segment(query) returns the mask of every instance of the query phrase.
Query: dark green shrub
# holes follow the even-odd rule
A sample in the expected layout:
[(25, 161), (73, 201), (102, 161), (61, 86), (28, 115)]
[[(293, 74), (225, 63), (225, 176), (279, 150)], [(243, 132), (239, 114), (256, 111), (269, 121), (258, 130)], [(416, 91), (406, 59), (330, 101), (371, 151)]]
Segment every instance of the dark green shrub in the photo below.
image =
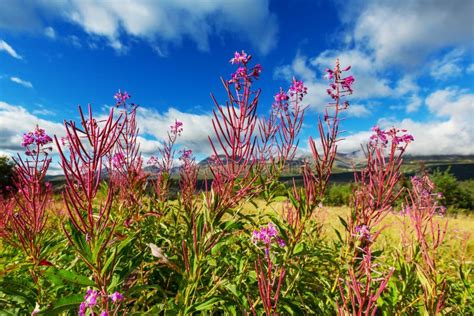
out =
[(352, 193), (352, 186), (350, 183), (340, 184), (335, 183), (330, 186), (329, 187), (326, 192), (325, 201), (325, 205), (330, 206), (340, 206), (349, 205), (351, 193)]

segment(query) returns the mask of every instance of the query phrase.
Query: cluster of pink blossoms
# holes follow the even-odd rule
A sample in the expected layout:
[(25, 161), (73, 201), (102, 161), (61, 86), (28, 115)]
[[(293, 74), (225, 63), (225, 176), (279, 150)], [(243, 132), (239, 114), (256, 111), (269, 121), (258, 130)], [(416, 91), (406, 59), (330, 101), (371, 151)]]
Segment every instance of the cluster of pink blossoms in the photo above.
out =
[(289, 91), (291, 96), (296, 96), (301, 101), (303, 98), (307, 93), (307, 87), (305, 87), (303, 82), (298, 80), (294, 77), (293, 76), (292, 83), (292, 84)]
[(231, 64), (237, 64), (241, 65), (237, 68), (236, 72), (231, 75), (231, 79), (227, 82), (235, 84), (236, 90), (240, 90), (241, 85), (241, 81), (250, 82), (254, 79), (258, 79), (262, 71), (262, 66), (259, 64), (255, 65), (254, 67), (249, 69), (247, 66), (247, 64), (250, 60), (252, 56), (242, 51), (241, 53), (237, 52), (234, 53), (234, 57), (230, 61)]
[(124, 105), (127, 102), (125, 101), (131, 98), (131, 96), (125, 91), (123, 92), (119, 89), (117, 93), (114, 96), (114, 97), (116, 100), (116, 106)]
[(193, 153), (191, 149), (184, 149), (180, 151), (181, 155), (179, 158), (179, 160), (184, 161), (191, 159)]
[(51, 137), (50, 136), (46, 134), (45, 130), (38, 127), (36, 127), (34, 131), (31, 131), (23, 135), (23, 140), (21, 145), (24, 147), (27, 147), (33, 144), (35, 144), (41, 146), (47, 145), (53, 141)]
[(374, 133), (370, 138), (369, 144), (374, 147), (379, 146), (385, 148), (390, 141), (401, 148), (402, 144), (408, 144), (413, 141), (414, 141), (414, 137), (410, 134), (406, 134), (398, 135), (399, 132), (406, 133), (407, 131), (406, 129), (402, 129), (392, 128), (386, 131), (382, 130), (379, 126), (375, 126), (371, 129)]
[[(98, 304), (97, 300), (101, 297), (100, 293), (96, 290), (88, 289), (84, 298), (84, 301), (80, 304), (78, 314), (80, 316), (85, 316), (87, 312), (88, 309), (90, 309), (92, 313), (92, 315), (95, 315), (93, 311), (93, 308)], [(121, 301), (124, 297), (121, 293), (117, 292), (116, 292), (112, 294), (107, 297), (115, 304)], [(108, 312), (103, 310), (100, 314), (100, 316), (108, 316)]]
[(283, 239), (279, 237), (278, 230), (277, 232), (276, 228), (273, 223), (268, 223), (267, 227), (263, 227), (259, 230), (254, 230), (252, 236), (252, 240), (256, 245), (259, 241), (266, 245), (265, 246), (269, 247), (272, 243), (276, 243), (277, 245), (281, 247), (285, 247), (286, 245)]
[(177, 120), (176, 119), (174, 124), (170, 126), (171, 133), (175, 135), (180, 136), (183, 130), (183, 122)]
[(307, 88), (302, 81), (298, 80), (294, 77), (293, 77), (291, 85), (288, 92), (284, 91), (281, 87), (279, 92), (273, 97), (275, 101), (273, 105), (274, 110), (279, 110), (288, 111), (289, 106), (288, 103), (290, 96), (295, 98), (298, 101), (302, 101), (305, 94), (307, 94)]
[(372, 237), (370, 232), (370, 228), (369, 228), (365, 225), (355, 226), (355, 235), (362, 240), (364, 240), (370, 242), (372, 241)]
[[(340, 79), (335, 78), (335, 71), (330, 69), (326, 69), (326, 73), (325, 78), (329, 80), (335, 80), (330, 85), (330, 89), (327, 89), (327, 93), (332, 99), (336, 100), (339, 98), (337, 90), (337, 84), (341, 86), (343, 91), (339, 92), (343, 92), (347, 94), (353, 94), (352, 85), (355, 81), (355, 78), (352, 76), (350, 76)], [(351, 69), (351, 66), (349, 66), (345, 68), (341, 71), (343, 72), (347, 71)]]

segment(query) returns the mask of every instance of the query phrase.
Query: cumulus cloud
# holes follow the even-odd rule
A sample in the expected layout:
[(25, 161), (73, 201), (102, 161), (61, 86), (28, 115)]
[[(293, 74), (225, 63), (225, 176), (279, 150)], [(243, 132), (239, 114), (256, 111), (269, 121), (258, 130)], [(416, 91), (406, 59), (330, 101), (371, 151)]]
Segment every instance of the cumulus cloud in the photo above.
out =
[(55, 28), (50, 27), (46, 27), (44, 30), (44, 32), (45, 36), (46, 36), (51, 39), (55, 39), (56, 37), (56, 33), (54, 29)]
[(431, 76), (438, 80), (444, 80), (460, 76), (464, 70), (461, 65), (463, 54), (464, 56), (464, 51), (459, 49), (455, 49), (448, 53), (441, 59), (434, 62), (431, 67)]
[(18, 59), (22, 59), (22, 55), (21, 57), (8, 43), (3, 40), (0, 40), (0, 52), (3, 51), (4, 51), (12, 57)]
[[(422, 0), (418, 1), (404, 1), (398, 2), (386, 0), (388, 1), (376, 1), (358, 2), (362, 8), (359, 15), (350, 15), (348, 11), (346, 15), (350, 21), (353, 28), (352, 37), (357, 48), (366, 51), (372, 52), (377, 64), (395, 64), (407, 66), (419, 66), (426, 56), (441, 48), (457, 45), (462, 47), (470, 44), (474, 38), (474, 33), (472, 29), (472, 12), (474, 12), (474, 2), (469, 0), (437, 1)], [(348, 7), (354, 9), (353, 5)]]
[(183, 131), (178, 140), (178, 145), (188, 149), (192, 149), (195, 154), (202, 155), (210, 155), (211, 149), (207, 135), (213, 135), (212, 120), (212, 114), (199, 114), (183, 112), (171, 107), (165, 112), (162, 113), (154, 109), (142, 107), (137, 111), (137, 121), (142, 134), (142, 140), (141, 150), (146, 155), (151, 155), (156, 154), (158, 148), (163, 140), (167, 137), (167, 133), (176, 120), (183, 122)]
[(202, 1), (197, 6), (194, 0), (166, 1), (133, 0), (113, 1), (104, 1), (94, 0), (88, 1), (73, 0), (69, 1), (28, 1), (23, 4), (11, 0), (9, 9), (5, 11), (0, 11), (0, 21), (5, 18), (11, 23), (0, 23), (0, 28), (14, 29), (17, 22), (6, 15), (13, 12), (24, 12), (20, 21), (26, 20), (23, 26), (17, 28), (33, 28), (43, 22), (38, 12), (50, 19), (63, 19), (79, 26), (86, 32), (94, 36), (104, 37), (113, 48), (119, 51), (127, 49), (127, 45), (120, 37), (124, 34), (147, 41), (154, 47), (166, 46), (170, 43), (179, 45), (184, 39), (189, 39), (195, 42), (199, 50), (205, 51), (209, 49), (209, 37), (225, 32), (241, 39), (249, 41), (263, 54), (267, 53), (276, 46), (278, 27), (276, 17), (269, 9), (269, 0), (228, 0)]
[(64, 133), (62, 124), (43, 119), (31, 113), (23, 107), (18, 105), (14, 105), (0, 101), (0, 150), (5, 153), (9, 153), (11, 155), (18, 151), (18, 152), (22, 151), (21, 143), (23, 134), (34, 129), (38, 125), (46, 131), (48, 135), (55, 135), (62, 136)]
[(10, 77), (10, 79), (11, 81), (28, 88), (33, 88), (33, 86), (31, 82), (24, 80), (18, 77)]
[[(458, 154), (463, 155), (474, 154), (474, 128), (474, 119), (471, 113), (474, 113), (474, 94), (455, 88), (446, 88), (432, 93), (426, 98), (425, 102), (434, 118), (430, 120), (424, 121), (407, 118), (400, 120), (384, 119), (380, 119), (378, 123), (381, 127), (386, 128), (394, 126), (407, 129), (414, 136), (415, 140), (409, 147), (408, 153), (415, 155), (435, 155)], [(361, 143), (366, 143), (370, 134), (369, 130), (349, 135), (340, 145), (341, 152), (351, 152), (359, 149)]]

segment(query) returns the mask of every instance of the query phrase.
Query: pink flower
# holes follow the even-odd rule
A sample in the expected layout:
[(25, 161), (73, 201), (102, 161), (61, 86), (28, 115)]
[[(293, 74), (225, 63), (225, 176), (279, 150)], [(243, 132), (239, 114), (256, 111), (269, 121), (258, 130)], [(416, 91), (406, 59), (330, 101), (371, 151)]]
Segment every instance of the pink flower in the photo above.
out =
[(39, 146), (43, 146), (48, 144), (52, 142), (52, 138), (48, 135), (46, 134), (45, 130), (40, 128), (37, 126), (34, 131), (29, 132), (23, 135), (23, 140), (21, 146), (26, 147), (35, 143)]
[(285, 247), (286, 245), (283, 239), (279, 238), (278, 235), (279, 235), (277, 230), (273, 223), (268, 223), (267, 227), (263, 227), (259, 230), (254, 230), (252, 234), (252, 241), (256, 244), (259, 242), (261, 242), (267, 246), (267, 247), (271, 245), (273, 241), (281, 247)]
[(234, 58), (230, 59), (230, 63), (233, 64), (239, 63), (245, 65), (250, 60), (251, 56), (252, 55), (248, 55), (243, 49), (241, 53), (240, 53), (236, 51), (234, 54)]
[(116, 292), (112, 293), (114, 294), (109, 295), (109, 298), (113, 301), (111, 302), (116, 303), (124, 299), (124, 296), (120, 293), (116, 291)]
[(370, 241), (371, 241), (371, 235), (370, 230), (366, 225), (362, 225), (360, 226), (356, 226), (355, 230), (356, 236), (363, 240)]
[(334, 75), (334, 71), (328, 68), (326, 70), (326, 76), (325, 74), (324, 78), (329, 80), (333, 79)]
[(184, 150), (180, 151), (181, 153), (181, 157), (180, 155), (179, 160), (183, 161), (188, 160), (192, 157), (192, 152), (193, 154), (192, 150), (188, 149), (190, 150), (182, 149)]
[(183, 130), (183, 123), (181, 121), (175, 120), (175, 124), (170, 126), (171, 132), (172, 134), (180, 136)]
[(114, 96), (114, 97), (117, 101), (116, 102), (116, 106), (119, 106), (126, 103), (126, 100), (130, 99), (132, 97), (125, 91), (123, 92), (119, 89), (117, 93)]
[(352, 88), (351, 87), (355, 80), (353, 76), (349, 76), (347, 77), (342, 79), (341, 82), (341, 86), (350, 92), (352, 92)]
[(280, 103), (280, 102), (284, 102), (290, 99), (286, 92), (281, 89), (283, 88), (280, 88), (280, 92), (278, 93), (274, 96), (275, 102)]
[(106, 311), (102, 311), (100, 315), (101, 316), (108, 316), (108, 312)]
[(262, 71), (262, 66), (259, 64), (257, 64), (253, 69), (251, 76), (252, 76), (256, 79), (258, 79)]
[(290, 87), (290, 95), (292, 96), (296, 95), (300, 100), (302, 100), (303, 96), (307, 94), (307, 87), (305, 87), (303, 82), (298, 80), (294, 77), (293, 76), (292, 84)]

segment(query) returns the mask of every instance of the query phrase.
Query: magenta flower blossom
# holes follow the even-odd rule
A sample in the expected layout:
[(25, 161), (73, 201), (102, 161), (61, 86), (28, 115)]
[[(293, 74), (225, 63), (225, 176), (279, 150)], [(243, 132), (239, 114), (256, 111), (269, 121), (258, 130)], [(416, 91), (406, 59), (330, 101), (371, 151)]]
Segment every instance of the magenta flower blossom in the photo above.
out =
[(192, 150), (188, 149), (189, 150), (184, 149), (180, 151), (181, 153), (181, 157), (180, 155), (179, 160), (184, 161), (189, 160), (192, 156), (193, 153)]
[(326, 76), (325, 74), (324, 78), (330, 80), (334, 78), (334, 71), (328, 68), (326, 70)]
[(21, 145), (24, 147), (27, 147), (33, 144), (35, 144), (39, 146), (43, 146), (48, 144), (52, 142), (52, 138), (48, 135), (46, 134), (45, 130), (40, 128), (37, 126), (34, 131), (29, 132), (24, 134), (23, 136), (23, 140)]
[(84, 301), (80, 304), (78, 314), (80, 316), (85, 316), (87, 311), (87, 309), (95, 307), (97, 304), (97, 299), (99, 295), (98, 291), (90, 289), (88, 289), (84, 298)]
[(172, 134), (180, 136), (183, 130), (183, 123), (181, 121), (175, 120), (175, 122), (174, 124), (170, 126), (171, 132)]
[(256, 245), (259, 241), (260, 242), (264, 243), (267, 247), (270, 246), (272, 242), (276, 243), (277, 244), (281, 247), (285, 247), (286, 245), (284, 241), (280, 238), (277, 236), (279, 235), (277, 230), (273, 223), (268, 223), (267, 227), (263, 227), (259, 230), (254, 230), (252, 236), (252, 240)]
[(275, 102), (280, 103), (280, 102), (284, 102), (289, 100), (289, 97), (285, 91), (284, 92), (282, 88), (280, 88), (280, 92), (278, 93), (274, 96)]
[(369, 242), (372, 241), (370, 230), (366, 225), (355, 226), (355, 232), (356, 236), (362, 240), (369, 241)]
[(106, 311), (102, 311), (100, 315), (101, 316), (108, 316), (108, 312)]
[(114, 97), (117, 101), (116, 102), (116, 106), (119, 106), (126, 103), (126, 100), (130, 99), (132, 97), (125, 91), (123, 92), (119, 89), (117, 93), (114, 96)]
[(234, 54), (234, 58), (230, 59), (230, 63), (233, 64), (237, 64), (239, 63), (244, 65), (247, 64), (251, 57), (251, 55), (248, 55), (243, 49), (241, 53), (240, 53), (236, 51)]
[(341, 79), (341, 86), (347, 90), (347, 91), (352, 92), (352, 88), (351, 87), (355, 80), (353, 76), (348, 76), (348, 77)]
[(303, 82), (298, 80), (294, 77), (293, 76), (292, 83), (292, 84), (290, 88), (290, 95), (293, 96), (295, 95), (302, 100), (303, 96), (307, 94), (307, 87), (305, 87)]
[(112, 293), (114, 294), (109, 295), (109, 298), (113, 301), (111, 302), (116, 303), (124, 299), (124, 296), (120, 293), (116, 291), (116, 292)]

